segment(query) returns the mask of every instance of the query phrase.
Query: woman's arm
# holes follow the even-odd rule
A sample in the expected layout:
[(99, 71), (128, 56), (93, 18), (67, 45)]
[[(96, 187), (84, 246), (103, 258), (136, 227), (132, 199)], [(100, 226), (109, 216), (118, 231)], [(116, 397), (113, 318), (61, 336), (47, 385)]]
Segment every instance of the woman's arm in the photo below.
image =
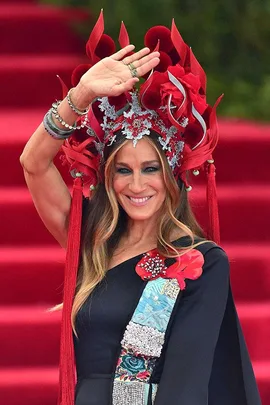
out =
[[(66, 247), (68, 227), (68, 219), (71, 202), (71, 198), (69, 190), (53, 162), (54, 158), (60, 149), (64, 141), (55, 139), (50, 136), (45, 129), (42, 122), (27, 143), (20, 157), (20, 162), (23, 168), (25, 180), (32, 197), (35, 206), (42, 220), (46, 227), (59, 243), (62, 247)], [(86, 95), (80, 83), (73, 91), (72, 98), (75, 105), (80, 109), (86, 108), (89, 104), (91, 98)], [(73, 125), (78, 117), (70, 108), (65, 98), (58, 107), (59, 113), (68, 124)], [(59, 122), (55, 120), (55, 124), (60, 128), (63, 127)]]
[(227, 302), (229, 287), (229, 265), (226, 253), (220, 247), (212, 247), (205, 255), (205, 262), (202, 275), (198, 280), (188, 281), (186, 290), (179, 302), (179, 307), (175, 315), (165, 355), (164, 365), (154, 405), (208, 405), (208, 387), (216, 345)]
[[(68, 189), (59, 172), (52, 161), (63, 144), (63, 141), (52, 138), (45, 129), (42, 122), (27, 142), (20, 158), (20, 162), (23, 168), (25, 179), (33, 200), (35, 206), (42, 220), (47, 228), (60, 244), (65, 248), (67, 242), (68, 222), (71, 203), (71, 197)], [(149, 71), (159, 63), (159, 52), (150, 52), (149, 48), (145, 48), (130, 56), (124, 57), (134, 49), (134, 45), (129, 45), (109, 57), (103, 59), (88, 70), (82, 77), (79, 83), (72, 92), (72, 102), (78, 109), (83, 110), (97, 97), (108, 96), (116, 96), (131, 89), (138, 80), (138, 78), (133, 78), (127, 65), (128, 63), (132, 62), (136, 63), (138, 76), (142, 76)], [(66, 123), (73, 125), (79, 116), (68, 106), (67, 98), (61, 102), (58, 108), (59, 113)], [(54, 119), (55, 124), (61, 129), (65, 128), (59, 122)]]

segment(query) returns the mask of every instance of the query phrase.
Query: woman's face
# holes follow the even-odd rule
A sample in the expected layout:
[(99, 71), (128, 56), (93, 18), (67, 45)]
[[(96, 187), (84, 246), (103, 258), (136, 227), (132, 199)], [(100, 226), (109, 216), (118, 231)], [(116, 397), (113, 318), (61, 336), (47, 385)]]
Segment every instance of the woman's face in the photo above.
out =
[(131, 219), (136, 220), (146, 220), (158, 213), (165, 199), (166, 194), (166, 190), (163, 178), (162, 168), (159, 157), (156, 151), (146, 140), (142, 138), (138, 142), (135, 148), (130, 139), (117, 153), (115, 157), (115, 171), (113, 181), (113, 186), (118, 202), (126, 212)]

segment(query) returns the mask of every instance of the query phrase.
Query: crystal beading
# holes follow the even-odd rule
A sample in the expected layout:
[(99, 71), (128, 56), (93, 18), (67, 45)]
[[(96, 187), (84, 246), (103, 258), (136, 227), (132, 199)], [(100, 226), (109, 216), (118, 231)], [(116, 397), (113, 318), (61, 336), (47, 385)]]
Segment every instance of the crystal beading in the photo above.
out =
[[(113, 144), (116, 138), (113, 133), (118, 130), (122, 130), (122, 134), (128, 139), (133, 140), (133, 145), (135, 148), (139, 140), (145, 136), (150, 135), (151, 129), (158, 130), (161, 136), (158, 139), (159, 143), (166, 152), (167, 161), (173, 171), (178, 166), (180, 166), (180, 155), (177, 150), (177, 143), (174, 139), (174, 137), (178, 132), (177, 128), (173, 125), (166, 125), (162, 118), (158, 115), (156, 111), (144, 108), (140, 104), (137, 93), (134, 91), (130, 93), (131, 99), (121, 110), (116, 111), (116, 107), (110, 104), (108, 97), (103, 97), (96, 100), (100, 102), (98, 106), (103, 114), (103, 121), (100, 125), (105, 134), (104, 137), (103, 143), (109, 146)], [(179, 124), (184, 128), (188, 123), (187, 118), (183, 118)], [(98, 153), (101, 149), (101, 156), (103, 157), (103, 149), (101, 146), (97, 149)], [(89, 135), (93, 137), (93, 133), (88, 125)], [(171, 153), (175, 157), (172, 159)]]
[(178, 165), (179, 167), (181, 159), (181, 154), (183, 151), (185, 143), (182, 141), (178, 141), (174, 143), (175, 150), (171, 157), (168, 158), (168, 160), (170, 167), (174, 170)]
[[(108, 97), (97, 98), (99, 102), (100, 100), (99, 109), (106, 114), (104, 114), (104, 119), (108, 120), (107, 119), (107, 117), (113, 120), (116, 120), (117, 118), (115, 107), (110, 104), (109, 101)], [(107, 125), (107, 122), (106, 123)]]
[(61, 101), (58, 100), (58, 101), (52, 103), (52, 107), (50, 111), (51, 111), (54, 116), (61, 124), (70, 130), (79, 130), (82, 128), (86, 127), (88, 123), (88, 119), (87, 115), (84, 115), (84, 117), (81, 121), (80, 125), (77, 125), (76, 121), (74, 125), (70, 125), (64, 121), (64, 120), (60, 115), (58, 111), (58, 106), (60, 105)]
[(152, 404), (154, 404), (155, 399), (157, 392), (158, 388), (158, 384), (153, 384), (152, 382)]
[(147, 258), (147, 262), (139, 264), (140, 267), (145, 269), (146, 272), (150, 273), (149, 275), (144, 277), (145, 280), (150, 279), (162, 274), (165, 275), (167, 267), (163, 262), (163, 261), (161, 257), (158, 252), (155, 257), (153, 257), (148, 253), (144, 253), (143, 257)]
[[(150, 384), (136, 381), (128, 382), (116, 380), (115, 379), (114, 383), (112, 395), (112, 405), (147, 405), (150, 386)], [(158, 388), (158, 384), (152, 384), (152, 399), (154, 399)]]
[(148, 356), (159, 357), (161, 353), (162, 348), (164, 341), (165, 332), (160, 332), (152, 327), (144, 326), (137, 324), (133, 322), (129, 322), (126, 328), (121, 344), (126, 347), (133, 349), (137, 353), (142, 354)]
[(171, 298), (175, 300), (176, 300), (180, 290), (179, 284), (176, 278), (172, 279), (167, 279), (165, 284), (164, 284), (161, 292)]

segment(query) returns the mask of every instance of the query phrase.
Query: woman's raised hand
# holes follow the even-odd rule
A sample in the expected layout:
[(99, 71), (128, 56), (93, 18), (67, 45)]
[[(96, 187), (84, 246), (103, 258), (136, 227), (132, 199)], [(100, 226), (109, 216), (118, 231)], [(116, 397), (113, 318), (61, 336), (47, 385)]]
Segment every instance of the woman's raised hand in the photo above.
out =
[(110, 96), (117, 96), (132, 89), (132, 88), (139, 79), (138, 78), (144, 75), (159, 64), (159, 52), (150, 52), (149, 48), (144, 48), (137, 52), (129, 56), (124, 56), (129, 54), (134, 49), (134, 45), (129, 45), (112, 55), (101, 60), (87, 71), (82, 77), (79, 84), (83, 88), (83, 92), (86, 98), (88, 96), (90, 101), (97, 97)]

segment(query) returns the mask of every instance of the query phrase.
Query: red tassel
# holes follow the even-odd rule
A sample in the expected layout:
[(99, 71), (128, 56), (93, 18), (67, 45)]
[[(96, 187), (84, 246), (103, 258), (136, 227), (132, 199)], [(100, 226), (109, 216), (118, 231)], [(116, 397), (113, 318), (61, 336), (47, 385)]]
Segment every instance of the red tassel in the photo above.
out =
[(208, 164), (207, 171), (207, 201), (209, 213), (209, 227), (208, 238), (212, 240), (218, 244), (220, 244), (220, 230), (219, 221), (218, 204), (217, 200), (216, 181), (216, 170), (213, 160), (209, 160), (207, 164)]
[(73, 338), (71, 322), (71, 313), (75, 291), (79, 261), (79, 260), (81, 225), (82, 213), (82, 181), (81, 177), (76, 177), (73, 186), (73, 193), (70, 216), (66, 257), (64, 283), (63, 305), (61, 329), (60, 354), (59, 386), (58, 401), (58, 405), (74, 405), (75, 393), (75, 368), (74, 353)]

